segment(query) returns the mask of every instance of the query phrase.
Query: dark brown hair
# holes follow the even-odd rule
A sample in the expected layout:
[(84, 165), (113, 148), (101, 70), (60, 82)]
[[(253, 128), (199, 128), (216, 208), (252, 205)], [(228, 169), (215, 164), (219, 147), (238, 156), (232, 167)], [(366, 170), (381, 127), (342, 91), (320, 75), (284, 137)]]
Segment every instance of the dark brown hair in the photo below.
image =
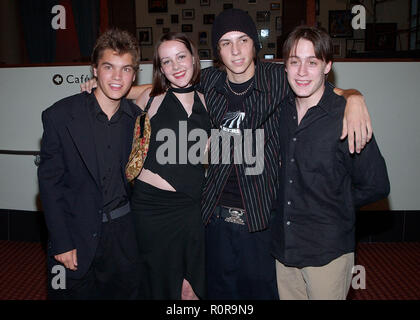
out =
[(318, 59), (325, 61), (327, 63), (333, 60), (333, 47), (331, 38), (327, 32), (323, 28), (304, 26), (297, 27), (290, 33), (283, 46), (283, 58), (285, 63), (295, 50), (297, 44), (300, 39), (304, 39), (309, 41), (313, 43), (315, 55)]
[(170, 32), (163, 35), (157, 43), (155, 47), (153, 59), (153, 75), (152, 88), (150, 96), (155, 96), (159, 95), (163, 93), (170, 87), (170, 83), (162, 72), (161, 69), (161, 63), (160, 58), (158, 52), (160, 45), (164, 42), (173, 40), (178, 41), (184, 44), (193, 57), (195, 62), (193, 66), (193, 73), (192, 78), (190, 82), (191, 85), (195, 85), (199, 83), (201, 70), (200, 65), (200, 61), (197, 50), (194, 44), (185, 34), (181, 33)]
[(97, 40), (91, 57), (92, 65), (96, 68), (100, 59), (102, 58), (103, 53), (106, 49), (110, 49), (116, 52), (119, 56), (127, 53), (131, 54), (133, 62), (133, 67), (135, 71), (137, 71), (140, 63), (140, 50), (138, 42), (136, 38), (128, 32), (121, 30), (117, 28), (106, 30)]

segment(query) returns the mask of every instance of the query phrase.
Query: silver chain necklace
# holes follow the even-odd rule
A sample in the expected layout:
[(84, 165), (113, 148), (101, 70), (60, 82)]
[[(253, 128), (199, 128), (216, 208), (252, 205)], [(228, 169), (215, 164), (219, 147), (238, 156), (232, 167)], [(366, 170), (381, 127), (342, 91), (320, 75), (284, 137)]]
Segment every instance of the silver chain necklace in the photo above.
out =
[(248, 87), (244, 91), (240, 92), (239, 93), (234, 91), (231, 87), (229, 83), (228, 77), (226, 77), (226, 83), (230, 91), (234, 94), (238, 96), (241, 96), (247, 93), (252, 86), (254, 82), (254, 80), (252, 80), (252, 81)]

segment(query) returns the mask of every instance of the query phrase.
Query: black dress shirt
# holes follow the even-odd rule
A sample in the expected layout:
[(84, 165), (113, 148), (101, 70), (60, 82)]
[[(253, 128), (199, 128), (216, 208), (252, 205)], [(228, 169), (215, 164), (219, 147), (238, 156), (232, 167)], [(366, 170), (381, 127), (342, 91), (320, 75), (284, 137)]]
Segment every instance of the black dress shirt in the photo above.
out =
[(123, 135), (125, 131), (123, 117), (130, 117), (133, 122), (134, 118), (125, 100), (121, 100), (120, 106), (115, 114), (114, 114), (109, 121), (107, 116), (100, 107), (93, 93), (90, 95), (89, 106), (95, 143), (99, 175), (102, 189), (103, 199), (103, 209), (105, 213), (113, 210), (127, 203), (128, 197), (124, 183), (123, 172), (121, 168), (126, 167), (122, 162), (122, 156), (123, 152), (122, 147)]
[(360, 154), (351, 155), (348, 150), (348, 141), (340, 141), (345, 104), (345, 99), (335, 94), (332, 87), (327, 84), (324, 93), (319, 103), (307, 111), (298, 126), (297, 113), (294, 96), (290, 94), (281, 107), (280, 116), (280, 146), (281, 154), (280, 187), (277, 213), (272, 226), (272, 252), (279, 261), (286, 265), (296, 267), (321, 266), (344, 254), (354, 251), (355, 241), (355, 208), (378, 200), (389, 195), (389, 182), (385, 162), (373, 137)]

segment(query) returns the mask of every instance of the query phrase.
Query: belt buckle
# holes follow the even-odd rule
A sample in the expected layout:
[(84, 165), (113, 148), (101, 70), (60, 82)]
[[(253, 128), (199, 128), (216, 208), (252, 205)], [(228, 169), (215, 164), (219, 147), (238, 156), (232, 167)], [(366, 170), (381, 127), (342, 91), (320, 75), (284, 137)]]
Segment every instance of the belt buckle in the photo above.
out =
[(243, 221), (242, 217), (244, 213), (244, 210), (235, 209), (233, 208), (229, 208), (229, 213), (231, 216), (224, 219), (225, 222), (228, 222), (241, 225), (245, 225), (244, 221)]

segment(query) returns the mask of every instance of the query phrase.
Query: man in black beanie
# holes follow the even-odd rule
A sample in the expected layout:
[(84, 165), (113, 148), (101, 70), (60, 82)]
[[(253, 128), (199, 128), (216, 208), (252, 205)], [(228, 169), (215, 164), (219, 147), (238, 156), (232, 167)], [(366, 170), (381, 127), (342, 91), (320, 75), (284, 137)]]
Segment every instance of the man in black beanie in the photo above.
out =
[[(208, 109), (212, 122), (217, 129), (232, 136), (244, 137), (242, 144), (232, 146), (231, 163), (225, 163), (218, 161), (210, 163), (203, 193), (202, 210), (203, 219), (206, 226), (206, 235), (208, 299), (278, 299), (274, 258), (270, 255), (270, 223), (274, 210), (278, 172), (280, 167), (278, 125), (279, 106), (289, 90), (283, 65), (258, 61), (257, 54), (260, 48), (257, 30), (252, 18), (244, 11), (237, 9), (228, 9), (219, 14), (214, 22), (212, 30), (212, 47), (219, 67), (206, 68), (202, 71), (200, 87), (205, 96)], [(362, 96), (353, 98), (354, 104), (347, 108), (359, 127), (367, 130), (356, 134), (363, 137), (364, 142), (357, 146), (358, 152), (371, 137), (369, 117)], [(253, 152), (257, 158), (262, 157), (262, 168), (249, 174), (250, 163), (233, 161), (237, 149), (246, 149), (247, 142), (252, 144), (252, 150), (258, 150), (258, 144), (263, 145), (263, 153)], [(243, 132), (250, 128), (254, 132), (263, 129), (264, 140), (260, 142), (256, 139), (248, 140)], [(349, 127), (349, 138), (354, 137), (355, 131)], [(354, 147), (354, 142), (351, 143), (350, 152)], [(210, 145), (214, 146), (216, 141), (212, 140)], [(338, 94), (345, 92), (337, 89)]]

